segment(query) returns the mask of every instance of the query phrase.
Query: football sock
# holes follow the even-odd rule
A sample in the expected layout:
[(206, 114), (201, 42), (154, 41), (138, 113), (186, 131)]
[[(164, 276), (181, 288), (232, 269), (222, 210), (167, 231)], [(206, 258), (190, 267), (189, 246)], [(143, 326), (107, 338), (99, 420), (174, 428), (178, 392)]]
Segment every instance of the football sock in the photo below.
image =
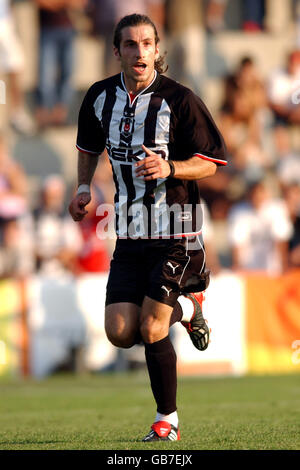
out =
[(169, 336), (168, 336), (154, 343), (145, 343), (145, 354), (147, 366), (149, 374), (152, 391), (157, 405), (157, 411), (162, 414), (168, 415), (177, 410), (176, 403), (177, 380), (176, 361), (176, 354)]
[(165, 421), (171, 424), (177, 428), (178, 428), (178, 416), (177, 411), (174, 411), (174, 412), (167, 415), (157, 412), (155, 420), (155, 422), (161, 421)]
[(181, 321), (188, 322), (190, 322), (192, 317), (194, 313), (194, 305), (193, 301), (189, 298), (185, 297), (184, 295), (180, 295), (177, 300), (177, 302), (181, 307), (183, 313), (182, 316)]

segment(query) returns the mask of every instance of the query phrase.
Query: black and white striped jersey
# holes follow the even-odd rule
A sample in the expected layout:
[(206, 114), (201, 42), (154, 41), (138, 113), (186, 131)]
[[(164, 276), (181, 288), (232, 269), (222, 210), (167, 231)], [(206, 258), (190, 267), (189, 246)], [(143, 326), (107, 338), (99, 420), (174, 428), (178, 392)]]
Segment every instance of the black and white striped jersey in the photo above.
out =
[(78, 124), (77, 147), (81, 151), (98, 155), (106, 148), (110, 159), (116, 191), (115, 198), (116, 230), (118, 237), (143, 237), (147, 238), (166, 237), (177, 235), (193, 235), (200, 232), (202, 223), (199, 191), (197, 182), (170, 178), (147, 181), (136, 177), (134, 163), (145, 157), (142, 144), (167, 159), (175, 160), (186, 160), (195, 155), (201, 158), (214, 162), (218, 165), (226, 165), (226, 153), (223, 139), (204, 103), (192, 91), (171, 79), (156, 73), (154, 79), (150, 85), (132, 99), (127, 93), (122, 73), (92, 85), (85, 96), (79, 114)]

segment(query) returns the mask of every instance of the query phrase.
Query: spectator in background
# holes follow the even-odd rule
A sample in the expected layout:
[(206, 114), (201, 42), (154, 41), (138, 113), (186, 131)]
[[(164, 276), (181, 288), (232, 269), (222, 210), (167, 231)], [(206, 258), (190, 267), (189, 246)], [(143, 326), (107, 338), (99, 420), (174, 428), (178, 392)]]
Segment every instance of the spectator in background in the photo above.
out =
[(32, 266), (31, 243), (24, 228), (23, 223), (24, 218), (28, 210), (27, 203), (27, 192), (28, 186), (25, 174), (21, 166), (14, 161), (9, 154), (4, 137), (0, 134), (0, 278), (24, 276), (32, 272)]
[(65, 193), (65, 184), (61, 176), (57, 175), (51, 175), (44, 182), (42, 189), (40, 206), (34, 210), (32, 220), (32, 233), (34, 241), (36, 268), (40, 273), (47, 275), (57, 275), (69, 272), (77, 274), (78, 270), (77, 259), (82, 247), (82, 238), (78, 227), (73, 223), (71, 219), (66, 213), (64, 205)]
[(297, 94), (296, 98), (299, 97), (300, 69), (300, 50), (296, 50), (289, 54), (286, 67), (285, 69), (280, 69), (273, 72), (270, 77), (268, 88), (269, 105), (274, 115), (275, 127), (283, 127), (285, 128), (290, 125), (300, 125), (300, 107), (298, 101), (293, 103), (293, 94)]
[(26, 210), (14, 210), (8, 217), (7, 213), (4, 218), (1, 214), (0, 217), (0, 279), (5, 278), (17, 278), (24, 277), (31, 274), (33, 270), (32, 247), (31, 242), (27, 237), (23, 221), (26, 216)]
[(227, 76), (224, 81), (224, 96), (223, 103), (221, 107), (221, 118), (224, 122), (228, 143), (233, 152), (241, 145), (238, 140), (238, 136), (235, 136), (235, 131), (231, 136), (230, 131), (231, 124), (240, 124), (244, 123), (248, 129), (249, 137), (254, 140), (261, 139), (263, 120), (261, 116), (267, 108), (267, 102), (265, 86), (260, 77), (253, 59), (249, 57), (243, 57), (240, 61), (234, 74)]
[(99, 273), (108, 272), (110, 264), (110, 260), (105, 240), (100, 239), (97, 234), (97, 226), (103, 217), (97, 216), (96, 212), (99, 205), (105, 202), (104, 196), (99, 186), (93, 185), (91, 188), (92, 198), (91, 202), (86, 207), (88, 213), (79, 225), (83, 240), (83, 246), (78, 258), (80, 273)]
[(209, 0), (207, 5), (206, 12), (206, 24), (208, 32), (212, 33), (216, 33), (221, 31), (225, 29), (225, 22), (224, 18), (228, 0)]
[[(263, 30), (264, 26), (265, 8), (265, 0), (243, 0), (241, 7), (241, 28), (246, 32), (257, 32)], [(225, 15), (226, 13), (227, 7), (229, 7), (229, 14), (230, 12), (230, 7), (235, 9), (235, 6), (229, 3), (228, 5), (228, 0), (209, 0), (206, 9), (206, 22), (207, 28), (210, 33), (217, 33), (226, 29)]]
[(251, 106), (253, 113), (260, 110), (265, 108), (267, 106), (267, 102), (266, 91), (264, 83), (259, 74), (255, 61), (249, 56), (246, 56), (241, 59), (239, 63), (234, 77), (239, 88), (246, 96), (247, 94), (247, 99)]
[(265, 0), (244, 0), (243, 3), (244, 10), (243, 29), (246, 32), (257, 32), (263, 30), (264, 25), (265, 7)]
[(285, 187), (284, 192), (284, 197), (288, 212), (293, 225), (293, 231), (292, 235), (289, 240), (289, 266), (294, 267), (300, 267), (300, 182), (296, 183), (291, 183)]
[(264, 144), (268, 123), (268, 115), (266, 95), (264, 84), (260, 78), (255, 65), (252, 59), (244, 56), (241, 60), (236, 71), (233, 75), (226, 77), (224, 84), (224, 99), (220, 115), (220, 128), (226, 142), (228, 150), (231, 155), (234, 170), (247, 182), (253, 182), (259, 178), (263, 177), (265, 170), (271, 166), (273, 162), (270, 154)]
[(292, 148), (291, 141), (291, 137), (289, 133), (285, 131), (284, 127), (278, 127), (278, 128), (274, 136), (276, 153), (277, 153), (276, 171), (277, 175), (279, 181), (283, 187), (296, 182), (300, 185), (300, 157), (299, 150), (297, 151)]
[(40, 129), (52, 125), (65, 125), (67, 121), (68, 110), (72, 96), (72, 88), (71, 81), (73, 69), (73, 46), (75, 31), (72, 20), (72, 9), (83, 9), (87, 0), (34, 0), (38, 8), (38, 13), (40, 33), (39, 46), (39, 66), (38, 89), (38, 102), (36, 114), (37, 123)]
[(217, 275), (221, 269), (215, 244), (215, 240), (213, 228), (210, 213), (207, 205), (204, 200), (201, 200), (201, 205), (203, 213), (203, 225), (202, 232), (204, 243), (206, 255), (206, 263), (207, 267), (213, 275)]
[(211, 207), (211, 224), (212, 240), (213, 246), (217, 256), (218, 263), (220, 268), (230, 268), (232, 264), (231, 253), (231, 247), (228, 238), (228, 215), (231, 205), (231, 201), (226, 197), (226, 193), (224, 190), (223, 197), (220, 193), (214, 200)]
[(21, 45), (15, 29), (15, 24), (9, 0), (0, 0), (0, 74), (8, 77), (8, 87), (7, 100), (9, 100), (9, 118), (11, 126), (18, 132), (25, 135), (30, 135), (34, 133), (34, 128), (32, 120), (25, 109), (24, 100), (24, 93), (20, 81), (24, 66), (24, 57)]
[(235, 205), (231, 210), (228, 223), (229, 237), (232, 246), (233, 266), (234, 269), (264, 271), (270, 274), (277, 274), (282, 272), (288, 267), (288, 242), (292, 234), (292, 227), (284, 200), (272, 198), (264, 182), (260, 181), (252, 185), (247, 192), (248, 200)]
[(10, 206), (9, 200), (18, 200), (22, 207), (24, 206), (27, 195), (28, 186), (27, 183), (26, 176), (21, 166), (13, 160), (9, 153), (4, 135), (0, 133), (0, 204), (4, 208)]

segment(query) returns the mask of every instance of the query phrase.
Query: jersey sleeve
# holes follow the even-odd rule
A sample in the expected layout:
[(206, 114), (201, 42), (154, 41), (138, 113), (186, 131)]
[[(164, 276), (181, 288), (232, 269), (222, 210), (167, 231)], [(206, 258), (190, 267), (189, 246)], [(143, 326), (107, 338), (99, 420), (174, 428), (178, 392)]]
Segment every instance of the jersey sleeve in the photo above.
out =
[(76, 144), (77, 149), (84, 152), (98, 155), (104, 151), (106, 139), (100, 120), (97, 117), (95, 112), (94, 105), (98, 95), (97, 89), (94, 84), (88, 91), (84, 98), (79, 112), (77, 137)]
[(218, 165), (227, 165), (226, 148), (223, 138), (208, 110), (201, 99), (190, 91), (184, 96), (179, 109), (179, 133), (181, 144), (184, 143), (184, 150), (189, 159), (192, 156), (197, 156), (205, 160), (211, 161)]

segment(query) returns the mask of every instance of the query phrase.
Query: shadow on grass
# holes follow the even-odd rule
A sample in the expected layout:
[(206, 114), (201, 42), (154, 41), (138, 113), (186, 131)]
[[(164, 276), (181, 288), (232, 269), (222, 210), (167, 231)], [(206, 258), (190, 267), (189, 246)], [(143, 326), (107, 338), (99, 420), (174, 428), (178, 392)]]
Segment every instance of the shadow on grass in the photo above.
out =
[(123, 439), (119, 438), (121, 439), (117, 439), (101, 441), (101, 445), (102, 444), (104, 445), (109, 443), (110, 445), (113, 441), (113, 443), (138, 443), (142, 442), (142, 438), (140, 439), (134, 438), (136, 439), (131, 439), (125, 438)]
[(35, 440), (31, 440), (25, 439), (27, 440), (10, 440), (0, 441), (0, 445), (20, 445), (39, 444), (50, 444), (65, 443), (65, 441), (61, 440), (39, 440), (41, 441)]

